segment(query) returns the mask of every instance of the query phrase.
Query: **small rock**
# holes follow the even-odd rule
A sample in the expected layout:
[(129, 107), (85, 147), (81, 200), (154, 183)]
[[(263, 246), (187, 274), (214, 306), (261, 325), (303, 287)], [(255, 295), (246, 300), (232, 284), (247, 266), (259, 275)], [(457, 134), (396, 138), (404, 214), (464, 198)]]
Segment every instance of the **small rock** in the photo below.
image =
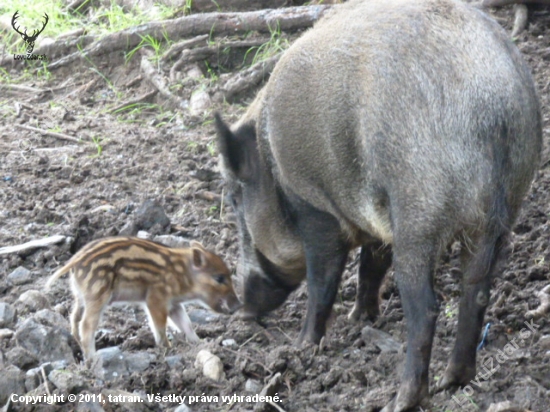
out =
[(371, 344), (376, 346), (383, 352), (398, 352), (402, 345), (395, 340), (394, 340), (392, 336), (387, 333), (369, 326), (367, 326), (362, 329), (361, 333), (363, 341), (367, 344)]
[(550, 335), (543, 335), (539, 340), (537, 343), (541, 348), (543, 350), (550, 350)]
[(3, 329), (0, 329), (0, 340), (6, 340), (12, 338), (15, 332), (13, 330), (5, 328), (1, 328)]
[(235, 340), (233, 339), (226, 339), (221, 342), (222, 346), (227, 347), (232, 347), (237, 346), (237, 344)]
[(77, 345), (74, 339), (67, 330), (45, 326), (37, 323), (31, 317), (22, 323), (17, 330), (15, 336), (17, 344), (28, 351), (37, 358), (42, 363), (52, 361), (64, 360), (71, 364), (75, 362), (73, 348), (76, 349)]
[(4, 302), (0, 302), (0, 328), (10, 328), (15, 325), (16, 317), (16, 310), (13, 306), (9, 304)]
[(185, 404), (181, 404), (176, 409), (175, 408), (173, 412), (191, 412), (191, 409), (186, 405)]
[(156, 360), (156, 356), (145, 352), (139, 352), (137, 353), (131, 353), (126, 356), (126, 362), (127, 368), (130, 373), (135, 372), (141, 372), (147, 369), (151, 363)]
[(49, 302), (46, 296), (42, 293), (36, 290), (29, 290), (20, 295), (17, 303), (21, 305), (31, 312), (35, 312), (44, 309), (49, 309), (50, 307)]
[(335, 366), (330, 369), (330, 370), (324, 377), (322, 381), (322, 384), (324, 388), (330, 388), (336, 384), (342, 375), (343, 374), (343, 370), (341, 367)]
[(191, 321), (196, 324), (206, 324), (214, 322), (220, 319), (220, 315), (211, 312), (205, 309), (200, 308), (194, 309), (189, 311), (188, 314)]
[(91, 370), (96, 377), (103, 380), (115, 380), (122, 376), (128, 375), (129, 373), (124, 355), (118, 346), (106, 348), (97, 351), (92, 358), (92, 365)]
[(11, 365), (6, 368), (4, 368), (0, 374), (0, 405), (4, 405), (13, 393), (21, 395), (25, 393), (25, 373), (15, 366)]
[(146, 200), (138, 209), (135, 213), (133, 220), (138, 230), (147, 230), (151, 229), (155, 225), (159, 225), (163, 228), (168, 228), (170, 224), (170, 220), (166, 215), (163, 208), (157, 201), (151, 200)]
[(124, 236), (135, 236), (138, 234), (139, 230), (136, 225), (133, 221), (129, 221), (120, 229), (119, 234), (119, 235)]
[(63, 316), (56, 312), (49, 309), (42, 309), (37, 312), (33, 315), (33, 319), (34, 319), (39, 323), (45, 326), (54, 327), (61, 327), (68, 330), (70, 329), (70, 325), (68, 320)]
[[(43, 364), (36, 368), (31, 369), (26, 372), (25, 379), (25, 386), (27, 391), (31, 391), (35, 389), (41, 385), (44, 379), (44, 375), (48, 376), (52, 371), (66, 368), (69, 364), (65, 361), (57, 361), (55, 362), (47, 362)], [(44, 373), (41, 371), (44, 370)]]
[(94, 402), (91, 401), (87, 402), (78, 402), (76, 406), (76, 412), (105, 412), (105, 411), (99, 402)]
[[(275, 396), (278, 392), (282, 382), (282, 376), (280, 372), (277, 372), (269, 381), (260, 392), (260, 396)], [(256, 412), (263, 412), (267, 410), (271, 410), (268, 403), (263, 402), (259, 402), (255, 405), (254, 410)]]
[(259, 381), (252, 379), (247, 379), (246, 383), (245, 384), (245, 391), (256, 394), (260, 392), (262, 388), (262, 387)]
[(181, 355), (172, 355), (174, 356), (169, 356), (165, 358), (165, 360), (171, 370), (176, 368), (183, 369), (183, 356)]
[(28, 283), (32, 281), (32, 275), (30, 271), (24, 267), (20, 266), (21, 267), (18, 267), (8, 275), (7, 279), (11, 284), (16, 285), (20, 285)]
[(69, 371), (60, 369), (58, 370), (54, 370), (48, 374), (48, 380), (52, 382), (60, 391), (62, 393), (78, 393), (85, 389), (86, 386), (84, 380), (79, 376)]
[(188, 77), (195, 79), (201, 79), (205, 76), (204, 75), (202, 71), (198, 65), (193, 65), (186, 73)]
[(212, 105), (212, 101), (209, 94), (204, 90), (198, 90), (193, 93), (190, 99), (189, 108), (192, 115), (200, 115)]
[(223, 370), (223, 364), (219, 357), (206, 350), (201, 350), (197, 355), (195, 363), (196, 368), (202, 368), (202, 373), (207, 377), (215, 381), (219, 381), (225, 378), (225, 374)]
[(38, 359), (22, 347), (17, 346), (6, 353), (6, 357), (9, 363), (10, 363), (25, 371), (34, 367), (38, 364)]
[(493, 403), (490, 405), (486, 412), (530, 412), (522, 408), (515, 406), (510, 402), (508, 401), (504, 401), (506, 402)]

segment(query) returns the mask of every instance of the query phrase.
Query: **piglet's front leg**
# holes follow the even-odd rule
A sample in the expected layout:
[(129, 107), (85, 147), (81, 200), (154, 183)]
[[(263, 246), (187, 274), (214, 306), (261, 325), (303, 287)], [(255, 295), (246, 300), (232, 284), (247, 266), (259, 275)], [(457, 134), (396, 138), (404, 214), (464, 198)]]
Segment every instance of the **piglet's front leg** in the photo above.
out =
[(183, 304), (178, 303), (174, 303), (171, 307), (169, 313), (169, 318), (180, 331), (185, 334), (186, 337), (189, 342), (196, 343), (200, 342), (200, 338), (198, 337), (193, 329), (191, 321), (189, 317)]

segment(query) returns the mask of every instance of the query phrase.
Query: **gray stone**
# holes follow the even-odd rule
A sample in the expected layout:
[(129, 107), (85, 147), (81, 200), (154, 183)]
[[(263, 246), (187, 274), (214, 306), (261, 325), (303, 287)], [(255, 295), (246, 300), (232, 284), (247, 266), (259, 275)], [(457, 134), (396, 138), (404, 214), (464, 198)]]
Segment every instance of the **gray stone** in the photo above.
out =
[(369, 326), (363, 328), (361, 333), (363, 341), (368, 345), (374, 345), (378, 347), (382, 352), (398, 352), (402, 345), (395, 340), (394, 340), (392, 336), (387, 333)]
[(7, 340), (13, 337), (14, 333), (15, 333), (13, 330), (5, 328), (1, 329), (0, 330), (0, 340)]
[(182, 404), (175, 408), (173, 412), (191, 412), (191, 410), (187, 405), (183, 404)]
[(78, 402), (76, 406), (76, 412), (105, 412), (105, 410), (104, 410), (99, 402)]
[(9, 304), (4, 302), (0, 302), (0, 328), (10, 328), (14, 326), (16, 319), (16, 310), (13, 306)]
[(30, 271), (24, 267), (20, 266), (21, 267), (18, 267), (8, 275), (7, 279), (11, 284), (16, 285), (20, 285), (28, 283), (32, 281), (32, 275)]
[(17, 302), (18, 304), (23, 306), (26, 309), (31, 312), (35, 312), (44, 309), (49, 309), (50, 305), (46, 295), (36, 290), (29, 290), (21, 294)]
[(222, 346), (227, 347), (232, 347), (237, 346), (237, 344), (235, 340), (233, 339), (226, 339), (221, 342)]
[(2, 370), (2, 373), (0, 373), (0, 405), (5, 404), (12, 393), (20, 394), (21, 395), (25, 393), (25, 373), (15, 366), (11, 365), (6, 368)]
[(183, 359), (182, 355), (172, 355), (174, 356), (169, 356), (165, 358), (166, 363), (168, 364), (169, 368), (174, 369), (176, 368), (181, 369), (183, 368)]
[(87, 387), (86, 386), (85, 381), (79, 376), (67, 370), (60, 369), (58, 370), (54, 370), (48, 374), (48, 380), (51, 382), (59, 389), (61, 393), (78, 393)]
[(70, 325), (68, 320), (60, 314), (49, 309), (43, 309), (36, 312), (33, 316), (34, 320), (41, 324), (45, 326), (56, 327), (61, 327), (68, 330), (70, 329)]
[(126, 361), (125, 356), (117, 345), (116, 347), (105, 348), (97, 351), (91, 359), (92, 366), (91, 368), (93, 375), (100, 379), (109, 381), (118, 379), (118, 378), (129, 374)]
[(25, 371), (34, 367), (38, 365), (38, 360), (35, 356), (25, 349), (19, 346), (13, 348), (6, 353), (6, 357), (9, 363), (10, 363)]
[(75, 361), (73, 350), (77, 345), (73, 338), (67, 330), (45, 326), (37, 323), (30, 317), (18, 328), (15, 335), (17, 344), (25, 349), (35, 356), (41, 363), (45, 362), (63, 360), (73, 364)]
[(262, 389), (262, 387), (259, 381), (252, 379), (247, 379), (246, 383), (245, 384), (245, 391), (256, 394), (259, 393)]
[(189, 104), (189, 108), (192, 115), (199, 115), (205, 112), (212, 104), (210, 96), (205, 90), (200, 90), (200, 89), (192, 93)]
[(214, 322), (218, 320), (220, 316), (209, 311), (201, 308), (196, 308), (198, 309), (193, 309), (187, 312), (192, 323), (201, 324), (206, 324)]
[(135, 213), (133, 220), (139, 231), (140, 230), (150, 230), (154, 225), (158, 225), (163, 228), (167, 228), (170, 224), (170, 220), (166, 215), (162, 206), (156, 200), (148, 199), (141, 205)]
[(135, 372), (141, 372), (147, 369), (151, 363), (156, 360), (156, 356), (152, 354), (145, 352), (137, 352), (139, 353), (134, 353), (126, 355), (126, 362), (127, 368), (130, 373)]
[[(44, 379), (44, 376), (48, 376), (52, 371), (66, 368), (69, 364), (65, 361), (57, 361), (55, 362), (47, 362), (43, 364), (36, 368), (31, 369), (26, 372), (25, 381), (25, 386), (27, 391), (31, 391), (35, 389), (41, 385)], [(45, 370), (43, 375), (42, 370)]]
[(541, 337), (537, 343), (538, 347), (539, 345), (542, 350), (550, 350), (550, 334), (548, 335), (544, 335)]
[(25, 382), (24, 384), (27, 392), (29, 392), (35, 389), (40, 385), (42, 381), (41, 368), (34, 368), (27, 371), (25, 377)]

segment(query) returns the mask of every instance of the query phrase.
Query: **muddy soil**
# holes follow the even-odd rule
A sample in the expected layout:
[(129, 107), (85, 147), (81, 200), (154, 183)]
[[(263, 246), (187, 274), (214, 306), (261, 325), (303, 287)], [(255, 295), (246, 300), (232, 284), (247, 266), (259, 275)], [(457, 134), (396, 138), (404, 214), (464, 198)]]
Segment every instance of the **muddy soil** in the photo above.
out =
[[(0, 96), (0, 247), (60, 234), (71, 238), (67, 243), (26, 253), (0, 256), (0, 300), (12, 304), (26, 289), (42, 290), (48, 276), (89, 240), (119, 234), (131, 221), (136, 210), (147, 198), (159, 201), (171, 221), (171, 234), (201, 241), (206, 247), (220, 254), (235, 270), (238, 256), (237, 233), (231, 207), (223, 202), (223, 187), (217, 164), (211, 116), (191, 116), (186, 113), (155, 108), (133, 113), (111, 114), (107, 108), (150, 90), (145, 80), (123, 87), (139, 74), (139, 64), (111, 56), (98, 64), (98, 68), (112, 83), (118, 94), (102, 80), (86, 89), (82, 88), (98, 75), (86, 66), (55, 71), (50, 79), (28, 80), (21, 84), (53, 91), (36, 95), (24, 93)], [(157, 354), (160, 360), (144, 372), (103, 384), (79, 365), (68, 367), (88, 380), (89, 393), (99, 393), (102, 387), (121, 388), (130, 393), (193, 396), (252, 395), (244, 389), (248, 379), (263, 385), (277, 372), (282, 372), (282, 384), (277, 391), (284, 411), (378, 411), (389, 401), (397, 389), (404, 354), (383, 352), (362, 340), (361, 331), (365, 324), (351, 324), (346, 315), (352, 308), (356, 286), (357, 257), (351, 255), (337, 299), (334, 319), (321, 352), (294, 347), (305, 313), (307, 294), (303, 284), (279, 310), (264, 319), (262, 324), (248, 323), (224, 315), (194, 324), (202, 343), (193, 346), (174, 333), (172, 348), (166, 352), (156, 348), (143, 311), (130, 306), (107, 309), (97, 337), (97, 349), (117, 345), (128, 351), (146, 351)], [(527, 340), (520, 339), (527, 312), (540, 304), (535, 294), (550, 282), (550, 9), (532, 8), (529, 27), (516, 41), (532, 68), (541, 97), (544, 121), (544, 162), (527, 197), (513, 234), (513, 253), (495, 282), (485, 322), (491, 323), (484, 348), (479, 351), (478, 364), (494, 362), (494, 371), (466, 390), (435, 392), (435, 382), (443, 373), (456, 333), (460, 272), (453, 252), (443, 261), (435, 285), (441, 304), (431, 366), (431, 398), (421, 411), (484, 411), (492, 403), (507, 400), (534, 412), (550, 411), (550, 338), (550, 323), (547, 316), (534, 320), (537, 329)], [(382, 315), (375, 326), (406, 343), (405, 323), (398, 292), (390, 274), (383, 288)], [(218, 383), (205, 378), (194, 366), (195, 355), (205, 347), (221, 358), (227, 379)], [(48, 295), (52, 308), (67, 317), (73, 302), (66, 278)], [(200, 401), (189, 405), (192, 411), (251, 411), (256, 404), (244, 402), (228, 403)], [(17, 128), (20, 123), (82, 136), (84, 143), (75, 143)], [(32, 271), (32, 282), (20, 285), (6, 282), (7, 275), (20, 265)], [(219, 107), (229, 121), (237, 119), (246, 106), (247, 102)], [(513, 20), (512, 8), (504, 8), (494, 14), (509, 31)], [(497, 357), (507, 343), (515, 338), (518, 348), (500, 363)], [(161, 359), (176, 354), (182, 355), (182, 364), (174, 369)], [(145, 405), (151, 410), (172, 410), (178, 404), (166, 402)], [(33, 410), (75, 410), (76, 404), (37, 407)], [(5, 352), (16, 345), (14, 337), (0, 340), (0, 349)], [(131, 406), (111, 403), (105, 410), (134, 410)], [(221, 341), (234, 338), (236, 346), (221, 346)], [(189, 309), (195, 319), (200, 311), (191, 305)], [(21, 312), (20, 321), (31, 314)]]

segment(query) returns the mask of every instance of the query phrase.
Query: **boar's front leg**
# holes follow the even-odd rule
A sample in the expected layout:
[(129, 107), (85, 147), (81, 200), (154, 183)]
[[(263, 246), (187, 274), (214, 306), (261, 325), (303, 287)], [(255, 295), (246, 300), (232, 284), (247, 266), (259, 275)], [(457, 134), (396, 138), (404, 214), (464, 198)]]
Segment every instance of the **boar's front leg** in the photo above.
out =
[(392, 263), (391, 246), (385, 245), (381, 242), (375, 242), (375, 243), (363, 246), (361, 250), (356, 302), (353, 309), (348, 316), (349, 320), (358, 321), (364, 318), (374, 321), (379, 316), (379, 290), (386, 273)]
[(327, 320), (329, 319), (349, 250), (349, 246), (342, 235), (338, 221), (331, 215), (320, 211), (305, 203), (300, 203), (297, 213), (298, 219), (298, 225), (303, 242), (306, 256), (307, 274), (308, 302), (306, 319), (299, 338), (299, 344), (305, 340), (318, 344), (326, 331)]
[(437, 242), (431, 240), (429, 235), (422, 236), (417, 232), (414, 237), (396, 233), (393, 248), (393, 259), (395, 274), (407, 325), (407, 347), (405, 367), (397, 397), (388, 405), (384, 408), (383, 412), (400, 412), (405, 411), (418, 405), (422, 399), (428, 395), (428, 375), (433, 339), (438, 311), (438, 307), (433, 287), (433, 277), (437, 255)]

